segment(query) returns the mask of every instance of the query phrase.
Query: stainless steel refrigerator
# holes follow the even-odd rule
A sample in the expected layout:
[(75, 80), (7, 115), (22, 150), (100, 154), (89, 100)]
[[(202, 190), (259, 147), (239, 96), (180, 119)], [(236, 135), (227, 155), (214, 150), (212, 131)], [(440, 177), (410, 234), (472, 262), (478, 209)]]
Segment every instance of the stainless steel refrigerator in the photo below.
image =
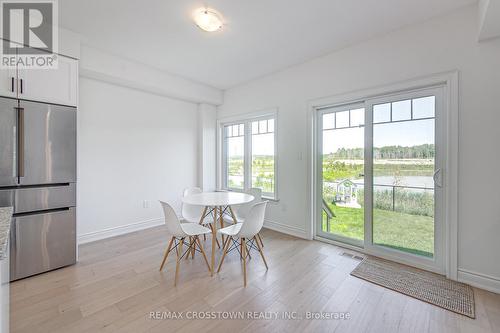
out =
[(10, 248), (10, 281), (15, 280), (76, 263), (76, 108), (0, 97), (0, 206), (14, 206), (14, 216), (11, 227)]

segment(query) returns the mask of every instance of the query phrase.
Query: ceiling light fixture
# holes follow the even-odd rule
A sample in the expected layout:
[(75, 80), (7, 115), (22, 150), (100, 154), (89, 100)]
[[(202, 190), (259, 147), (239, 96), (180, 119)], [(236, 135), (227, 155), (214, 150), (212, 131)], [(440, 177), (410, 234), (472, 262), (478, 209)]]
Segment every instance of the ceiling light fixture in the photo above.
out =
[(205, 8), (202, 8), (195, 11), (194, 16), (194, 20), (196, 25), (201, 29), (208, 32), (214, 32), (221, 29), (223, 25), (221, 16), (214, 10)]

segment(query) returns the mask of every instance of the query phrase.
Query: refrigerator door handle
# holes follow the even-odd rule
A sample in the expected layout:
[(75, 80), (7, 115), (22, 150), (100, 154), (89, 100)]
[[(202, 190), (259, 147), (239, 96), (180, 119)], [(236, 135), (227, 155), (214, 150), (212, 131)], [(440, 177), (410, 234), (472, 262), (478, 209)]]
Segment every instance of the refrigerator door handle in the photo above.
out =
[(14, 92), (15, 90), (15, 78), (13, 77), (11, 77), (11, 92)]
[(12, 217), (11, 222), (11, 230), (10, 235), (11, 233), (11, 237), (10, 242), (11, 240), (12, 244), (10, 247), (11, 251), (12, 254), (17, 248), (17, 236), (16, 238), (17, 232), (17, 228), (16, 217)]
[(18, 137), (17, 148), (18, 166), (17, 164), (18, 177), (24, 177), (25, 170), (24, 163), (24, 108), (19, 107), (18, 109), (17, 107), (17, 124), (18, 130), (17, 128)]

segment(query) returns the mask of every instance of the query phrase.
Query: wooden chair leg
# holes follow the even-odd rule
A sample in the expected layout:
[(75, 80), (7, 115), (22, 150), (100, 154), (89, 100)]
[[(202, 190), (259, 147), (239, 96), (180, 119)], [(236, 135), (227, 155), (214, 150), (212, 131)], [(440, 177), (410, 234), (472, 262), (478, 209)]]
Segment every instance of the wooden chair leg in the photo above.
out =
[[(206, 206), (203, 211), (199, 222), (200, 225), (203, 225), (203, 222), (206, 215), (206, 213), (209, 208), (210, 207)], [(206, 234), (204, 234), (203, 237), (204, 237), (204, 241), (206, 241)], [(195, 252), (193, 249), (192, 257), (194, 258), (194, 252)]]
[[(196, 246), (196, 239), (197, 238), (193, 237), (193, 246), (191, 250), (191, 255), (193, 260), (195, 256)], [(196, 237), (198, 237), (197, 235)]]
[[(216, 243), (219, 249), (221, 248), (220, 245), (218, 238), (216, 236)], [(214, 225), (210, 224), (210, 228), (213, 233), (213, 228), (215, 227)]]
[(226, 236), (225, 241), (222, 242), (222, 248), (224, 249), (226, 245), (227, 240), (228, 242), (229, 237), (227, 237)]
[(203, 247), (200, 241), (198, 236), (195, 236), (195, 247), (196, 245), (197, 244), (202, 254), (205, 261), (210, 275), (211, 271), (210, 266)]
[(252, 259), (250, 251), (249, 246), (248, 247), (245, 241), (245, 250), (246, 256), (250, 259)]
[(167, 259), (169, 253), (171, 249), (174, 239), (174, 237), (172, 237), (165, 252), (161, 265), (159, 271), (163, 271), (162, 270)]
[[(214, 207), (213, 212), (213, 222), (214, 223), (210, 224), (212, 231), (214, 230), (215, 227), (215, 233), (217, 229), (217, 225), (218, 219), (217, 214), (218, 208), (216, 207)], [(219, 249), (221, 248), (219, 241), (216, 235), (216, 242)]]
[(240, 241), (240, 260), (243, 259), (243, 243), (241, 238)]
[(192, 252), (194, 247), (195, 242), (194, 244), (194, 237), (191, 237), (190, 235), (189, 240), (189, 248), (187, 250), (186, 256), (185, 260), (188, 260), (190, 256), (191, 254), (192, 256)]
[(224, 249), (226, 245), (226, 243), (230, 241), (231, 239), (231, 237), (230, 236), (226, 236), (225, 239), (222, 244), (222, 249)]
[(217, 273), (219, 273), (222, 265), (227, 254), (228, 249), (230, 244), (231, 237), (229, 236), (227, 236), (226, 239), (226, 243), (224, 247), (223, 254), (220, 261), (217, 271)]
[(230, 213), (231, 216), (233, 220), (232, 222), (233, 224), (237, 224), (238, 222), (235, 214), (234, 213), (234, 212), (231, 206), (228, 206)]
[(181, 239), (181, 242), (178, 247), (177, 245), (176, 251), (177, 255), (176, 266), (175, 277), (174, 282), (174, 286), (176, 286), (177, 285), (179, 269), (180, 262), (181, 258), (182, 250), (182, 243), (184, 239)]
[[(224, 228), (223, 215), (223, 209), (221, 205), (220, 210), (220, 216), (219, 220), (221, 229)], [(223, 234), (221, 235), (223, 246), (224, 248), (225, 241), (225, 237)]]
[[(243, 267), (243, 274), (244, 282), (244, 286), (245, 288), (247, 283), (246, 270), (246, 257), (245, 253), (246, 249), (246, 243), (244, 246), (242, 245), (242, 249)], [(241, 238), (241, 244), (244, 244), (245, 243), (245, 239), (243, 238)]]
[(207, 209), (208, 211), (208, 206), (205, 206), (205, 207), (200, 218), (199, 224), (202, 225), (206, 214)]
[(263, 251), (261, 245), (260, 245), (258, 240), (254, 237), (255, 241), (255, 243), (256, 243), (259, 250), (259, 252), (265, 265), (266, 269), (268, 269), (268, 265), (264, 256)]
[(178, 248), (179, 248), (180, 252), (179, 256), (182, 256), (183, 247), (184, 243), (184, 239), (186, 238), (181, 238), (180, 241)]
[(258, 241), (259, 241), (262, 248), (264, 248), (264, 245), (261, 237), (260, 234), (255, 235), (257, 236)]

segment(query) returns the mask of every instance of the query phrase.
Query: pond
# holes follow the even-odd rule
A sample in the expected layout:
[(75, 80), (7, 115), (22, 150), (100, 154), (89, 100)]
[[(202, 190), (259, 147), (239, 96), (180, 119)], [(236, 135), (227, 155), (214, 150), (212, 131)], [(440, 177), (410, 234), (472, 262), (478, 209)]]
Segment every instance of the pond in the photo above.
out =
[[(391, 176), (375, 176), (374, 179), (374, 185), (387, 185), (391, 186), (393, 185), (415, 187), (420, 187), (430, 189), (434, 189), (434, 182), (432, 176), (401, 176), (397, 177)], [(364, 184), (364, 179), (355, 179), (353, 183), (360, 184)]]

